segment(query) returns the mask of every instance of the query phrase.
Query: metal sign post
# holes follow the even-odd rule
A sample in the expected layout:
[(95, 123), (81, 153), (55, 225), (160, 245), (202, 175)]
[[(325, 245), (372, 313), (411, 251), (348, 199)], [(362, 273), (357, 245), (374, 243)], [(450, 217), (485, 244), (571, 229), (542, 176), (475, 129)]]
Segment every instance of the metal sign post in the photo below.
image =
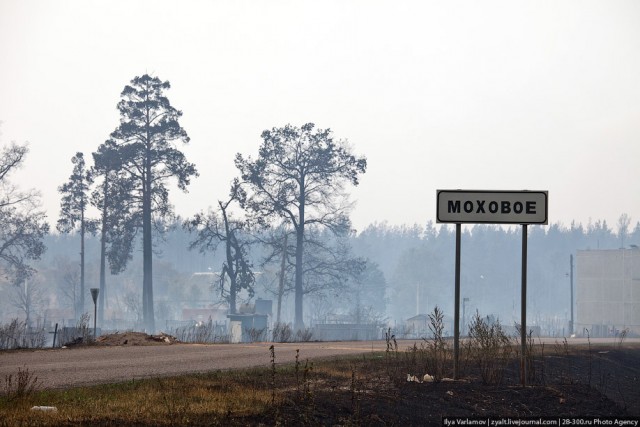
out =
[(96, 319), (97, 311), (97, 300), (99, 292), (99, 288), (91, 288), (90, 290), (91, 294), (94, 304), (94, 342), (96, 338), (96, 330), (97, 332), (96, 326), (97, 322), (96, 324), (97, 317)]
[(521, 368), (521, 383), (523, 387), (526, 387), (527, 372), (526, 357), (526, 342), (527, 336), (526, 319), (527, 273), (527, 224), (522, 224), (522, 266), (521, 289), (521, 358), (520, 362)]
[(459, 379), (459, 339), (460, 335), (459, 314), (460, 292), (460, 282), (461, 236), (461, 223), (456, 223), (456, 243), (455, 266), (455, 285), (454, 300), (455, 298), (454, 307), (454, 379)]
[(454, 223), (456, 228), (455, 280), (454, 301), (454, 379), (458, 379), (459, 375), (460, 303), (460, 289), (461, 225), (465, 223), (504, 224), (517, 224), (522, 225), (522, 261), (521, 314), (521, 379), (522, 387), (526, 386), (527, 369), (526, 362), (526, 340), (527, 336), (526, 321), (527, 275), (527, 224), (538, 224), (542, 225), (548, 223), (548, 191), (495, 191), (473, 190), (437, 190), (437, 212), (436, 217), (437, 223)]

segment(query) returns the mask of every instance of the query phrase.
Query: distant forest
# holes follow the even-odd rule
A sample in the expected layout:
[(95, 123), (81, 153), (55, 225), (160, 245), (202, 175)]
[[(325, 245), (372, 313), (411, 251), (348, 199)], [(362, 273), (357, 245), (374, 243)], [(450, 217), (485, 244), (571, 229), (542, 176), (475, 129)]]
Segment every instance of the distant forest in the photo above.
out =
[[(365, 279), (344, 281), (338, 286), (319, 286), (305, 301), (305, 325), (331, 320), (359, 322), (373, 321), (394, 326), (419, 313), (429, 313), (438, 304), (448, 317), (453, 315), (453, 298), (455, 231), (453, 226), (440, 226), (429, 222), (424, 226), (393, 226), (383, 223), (373, 224), (359, 232), (349, 234), (347, 241), (351, 256), (366, 261)], [(547, 325), (556, 321), (558, 327), (567, 321), (570, 312), (569, 256), (578, 250), (601, 249), (616, 249), (640, 243), (640, 222), (631, 228), (628, 220), (617, 233), (603, 220), (584, 225), (530, 226), (528, 242), (528, 311), (531, 324)], [(467, 318), (477, 310), (481, 315), (492, 315), (509, 325), (520, 318), (521, 227), (477, 225), (463, 228), (461, 268), (461, 298), (466, 298)], [(204, 300), (211, 306), (224, 306), (225, 298), (217, 284), (218, 276), (204, 273), (218, 273), (223, 265), (224, 249), (205, 253), (187, 249), (196, 236), (181, 226), (179, 217), (155, 243), (154, 273), (156, 312), (160, 330), (166, 320), (180, 319), (182, 308), (200, 306)], [(40, 260), (32, 264), (37, 273), (25, 286), (31, 294), (30, 318), (41, 318), (47, 308), (72, 310), (78, 299), (78, 234), (54, 234), (43, 238), (47, 249)], [(120, 274), (107, 276), (106, 308), (133, 322), (141, 320), (141, 294), (142, 260), (140, 248), (136, 247), (128, 268)], [(255, 244), (249, 255), (257, 275), (254, 298), (276, 299), (278, 259), (270, 264), (263, 263), (269, 251)], [(99, 237), (86, 236), (86, 287), (97, 287), (99, 280)], [(25, 305), (16, 294), (21, 288), (2, 287), (1, 310), (4, 320), (25, 317)], [(288, 285), (283, 300), (282, 321), (293, 321), (293, 293)], [(84, 307), (93, 307), (87, 291)], [(243, 294), (240, 302), (248, 301), (248, 295)]]

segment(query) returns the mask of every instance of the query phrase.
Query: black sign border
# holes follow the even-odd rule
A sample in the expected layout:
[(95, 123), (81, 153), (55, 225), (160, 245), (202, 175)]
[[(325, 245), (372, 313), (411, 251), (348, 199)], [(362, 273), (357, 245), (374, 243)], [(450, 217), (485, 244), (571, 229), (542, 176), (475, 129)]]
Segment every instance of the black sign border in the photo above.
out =
[[(500, 224), (521, 225), (525, 224), (538, 225), (548, 225), (548, 191), (528, 190), (523, 190), (519, 191), (513, 190), (463, 190), (459, 189), (457, 190), (437, 190), (436, 217), (436, 223), (449, 224)], [(444, 221), (439, 218), (439, 211), (440, 201), (439, 197), (440, 193), (457, 193), (490, 194), (500, 193), (505, 194), (521, 194), (525, 193), (534, 194), (543, 194), (545, 202), (544, 221), (540, 222), (536, 222), (506, 221), (502, 222), (498, 221), (480, 221), (476, 220), (468, 221)]]

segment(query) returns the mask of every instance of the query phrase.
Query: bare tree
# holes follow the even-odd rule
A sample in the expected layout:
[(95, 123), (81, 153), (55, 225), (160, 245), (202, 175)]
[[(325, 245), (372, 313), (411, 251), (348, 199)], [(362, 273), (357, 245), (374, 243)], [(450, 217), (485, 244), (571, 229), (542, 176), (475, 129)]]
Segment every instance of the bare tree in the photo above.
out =
[(333, 313), (334, 315), (337, 306), (337, 302), (335, 298), (330, 299), (325, 295), (316, 295), (311, 297), (311, 317), (316, 323), (326, 323), (328, 317)]
[(128, 312), (135, 316), (135, 321), (138, 325), (143, 319), (143, 306), (142, 301), (140, 297), (136, 292), (132, 291), (128, 291), (124, 296), (123, 301), (127, 312)]
[(64, 307), (72, 307), (74, 314), (74, 318), (79, 319), (82, 313), (80, 312), (79, 301), (81, 297), (80, 288), (80, 270), (78, 264), (72, 261), (66, 256), (57, 256), (53, 261), (53, 267), (50, 271), (50, 280), (56, 284)]
[(355, 278), (359, 276), (365, 269), (366, 263), (364, 259), (353, 256), (346, 236), (336, 236), (331, 233), (322, 233), (317, 228), (308, 230), (304, 243), (306, 255), (303, 264), (303, 294), (308, 295), (329, 294), (341, 299), (348, 299), (347, 294), (352, 291), (351, 286)]
[[(320, 231), (317, 227), (307, 228), (303, 243), (306, 255), (303, 264), (303, 294), (313, 297), (314, 304), (318, 301), (331, 299), (338, 302), (335, 306), (340, 306), (339, 301), (344, 301), (349, 299), (348, 295), (352, 293), (353, 280), (360, 276), (366, 266), (366, 262), (362, 259), (352, 255), (350, 246), (346, 237)], [(268, 250), (262, 264), (264, 269), (270, 266), (277, 266), (276, 280), (272, 283), (266, 283), (266, 290), (277, 297), (277, 323), (280, 319), (282, 299), (291, 293), (295, 292), (295, 271), (296, 249), (295, 245), (288, 243), (292, 240), (288, 237), (291, 232), (284, 228), (280, 227), (261, 237), (261, 241)]]
[(619, 217), (617, 225), (618, 225), (618, 235), (621, 241), (621, 248), (624, 248), (624, 242), (629, 234), (629, 228), (631, 221), (631, 219), (628, 214), (624, 213)]
[(25, 323), (28, 327), (31, 326), (32, 315), (40, 311), (45, 302), (45, 294), (40, 283), (33, 277), (14, 287), (14, 294), (12, 298), (12, 304), (25, 314)]
[(268, 271), (277, 270), (277, 272), (271, 277), (275, 276), (275, 280), (268, 280), (264, 281), (263, 285), (266, 291), (276, 297), (276, 324), (281, 323), (282, 304), (284, 298), (293, 288), (295, 269), (295, 262), (291, 262), (295, 257), (295, 247), (289, 243), (292, 239), (290, 237), (291, 232), (284, 224), (277, 228), (265, 231), (257, 236), (260, 243), (268, 250), (261, 263), (261, 268)]
[[(224, 243), (225, 256), (220, 277), (219, 288), (223, 297), (228, 301), (230, 314), (236, 314), (237, 296), (243, 289), (249, 293), (249, 297), (253, 297), (255, 278), (252, 268), (252, 264), (248, 257), (248, 251), (251, 241), (246, 233), (248, 226), (246, 221), (234, 218), (229, 210), (231, 204), (238, 201), (239, 197), (243, 197), (239, 182), (234, 180), (228, 200), (224, 202), (218, 201), (219, 210), (195, 215), (195, 217), (184, 224), (187, 229), (197, 232), (197, 237), (190, 245), (190, 249), (199, 248), (202, 253), (209, 251), (215, 251), (220, 243)], [(227, 294), (224, 284), (227, 277), (229, 281), (229, 289)]]
[(349, 287), (349, 301), (353, 307), (352, 314), (355, 323), (374, 323), (382, 320), (386, 309), (386, 280), (383, 273), (375, 262), (367, 260), (360, 272), (356, 274)]
[(50, 229), (45, 220), (46, 216), (40, 207), (40, 194), (34, 190), (23, 191), (11, 183), (9, 179), (10, 174), (21, 166), (28, 152), (28, 146), (13, 144), (0, 150), (0, 266), (7, 279), (15, 284), (21, 284), (33, 274), (34, 270), (29, 266), (27, 262), (39, 259), (45, 250), (43, 239)]

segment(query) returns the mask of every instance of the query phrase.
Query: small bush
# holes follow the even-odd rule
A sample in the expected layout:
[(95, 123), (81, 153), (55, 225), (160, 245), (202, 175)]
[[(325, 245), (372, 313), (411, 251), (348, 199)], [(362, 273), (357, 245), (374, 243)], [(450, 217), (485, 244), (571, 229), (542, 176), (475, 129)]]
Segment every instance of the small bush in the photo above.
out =
[(622, 347), (623, 343), (628, 335), (629, 331), (629, 328), (626, 328), (623, 330), (618, 334), (617, 335), (618, 339), (617, 344), (617, 348), (620, 349)]
[(491, 384), (496, 385), (501, 383), (506, 366), (511, 356), (511, 340), (505, 332), (499, 321), (491, 323), (476, 312), (470, 326), (469, 335), (471, 339), (471, 347), (472, 357), (479, 368), (482, 380), (486, 384)]
[(430, 340), (425, 339), (427, 348), (426, 369), (429, 374), (433, 376), (435, 382), (439, 382), (444, 376), (449, 350), (448, 345), (443, 336), (444, 326), (444, 315), (441, 309), (435, 306), (433, 313), (429, 314), (429, 328), (433, 336)]
[(43, 348), (46, 342), (46, 333), (44, 329), (44, 325), (38, 324), (34, 327), (29, 326), (24, 322), (17, 320), (19, 319), (14, 319), (9, 323), (4, 325), (0, 325), (0, 350), (5, 350), (23, 348)]
[(174, 329), (172, 335), (176, 337), (178, 341), (186, 343), (198, 343), (202, 344), (207, 343), (226, 343), (230, 342), (230, 338), (223, 325), (212, 322), (211, 317), (207, 322), (179, 327)]
[(87, 313), (83, 313), (80, 317), (75, 327), (64, 327), (59, 333), (58, 343), (62, 346), (66, 346), (82, 344), (92, 344), (94, 340), (93, 328), (89, 326), (90, 320), (90, 315)]
[(37, 386), (37, 377), (26, 368), (23, 370), (18, 367), (18, 373), (14, 376), (13, 374), (5, 375), (4, 384), (4, 392), (7, 396), (8, 400), (11, 401), (25, 398), (33, 394)]
[(249, 342), (257, 342), (264, 341), (266, 336), (266, 328), (259, 329), (255, 328), (246, 328), (245, 330), (245, 334)]
[(313, 335), (313, 331), (309, 328), (305, 328), (305, 329), (298, 330), (296, 333), (296, 341), (301, 342), (307, 342), (311, 341)]
[(291, 341), (293, 334), (292, 328), (291, 328), (290, 324), (282, 323), (283, 322), (278, 322), (274, 324), (272, 332), (272, 341), (275, 342), (285, 343)]

